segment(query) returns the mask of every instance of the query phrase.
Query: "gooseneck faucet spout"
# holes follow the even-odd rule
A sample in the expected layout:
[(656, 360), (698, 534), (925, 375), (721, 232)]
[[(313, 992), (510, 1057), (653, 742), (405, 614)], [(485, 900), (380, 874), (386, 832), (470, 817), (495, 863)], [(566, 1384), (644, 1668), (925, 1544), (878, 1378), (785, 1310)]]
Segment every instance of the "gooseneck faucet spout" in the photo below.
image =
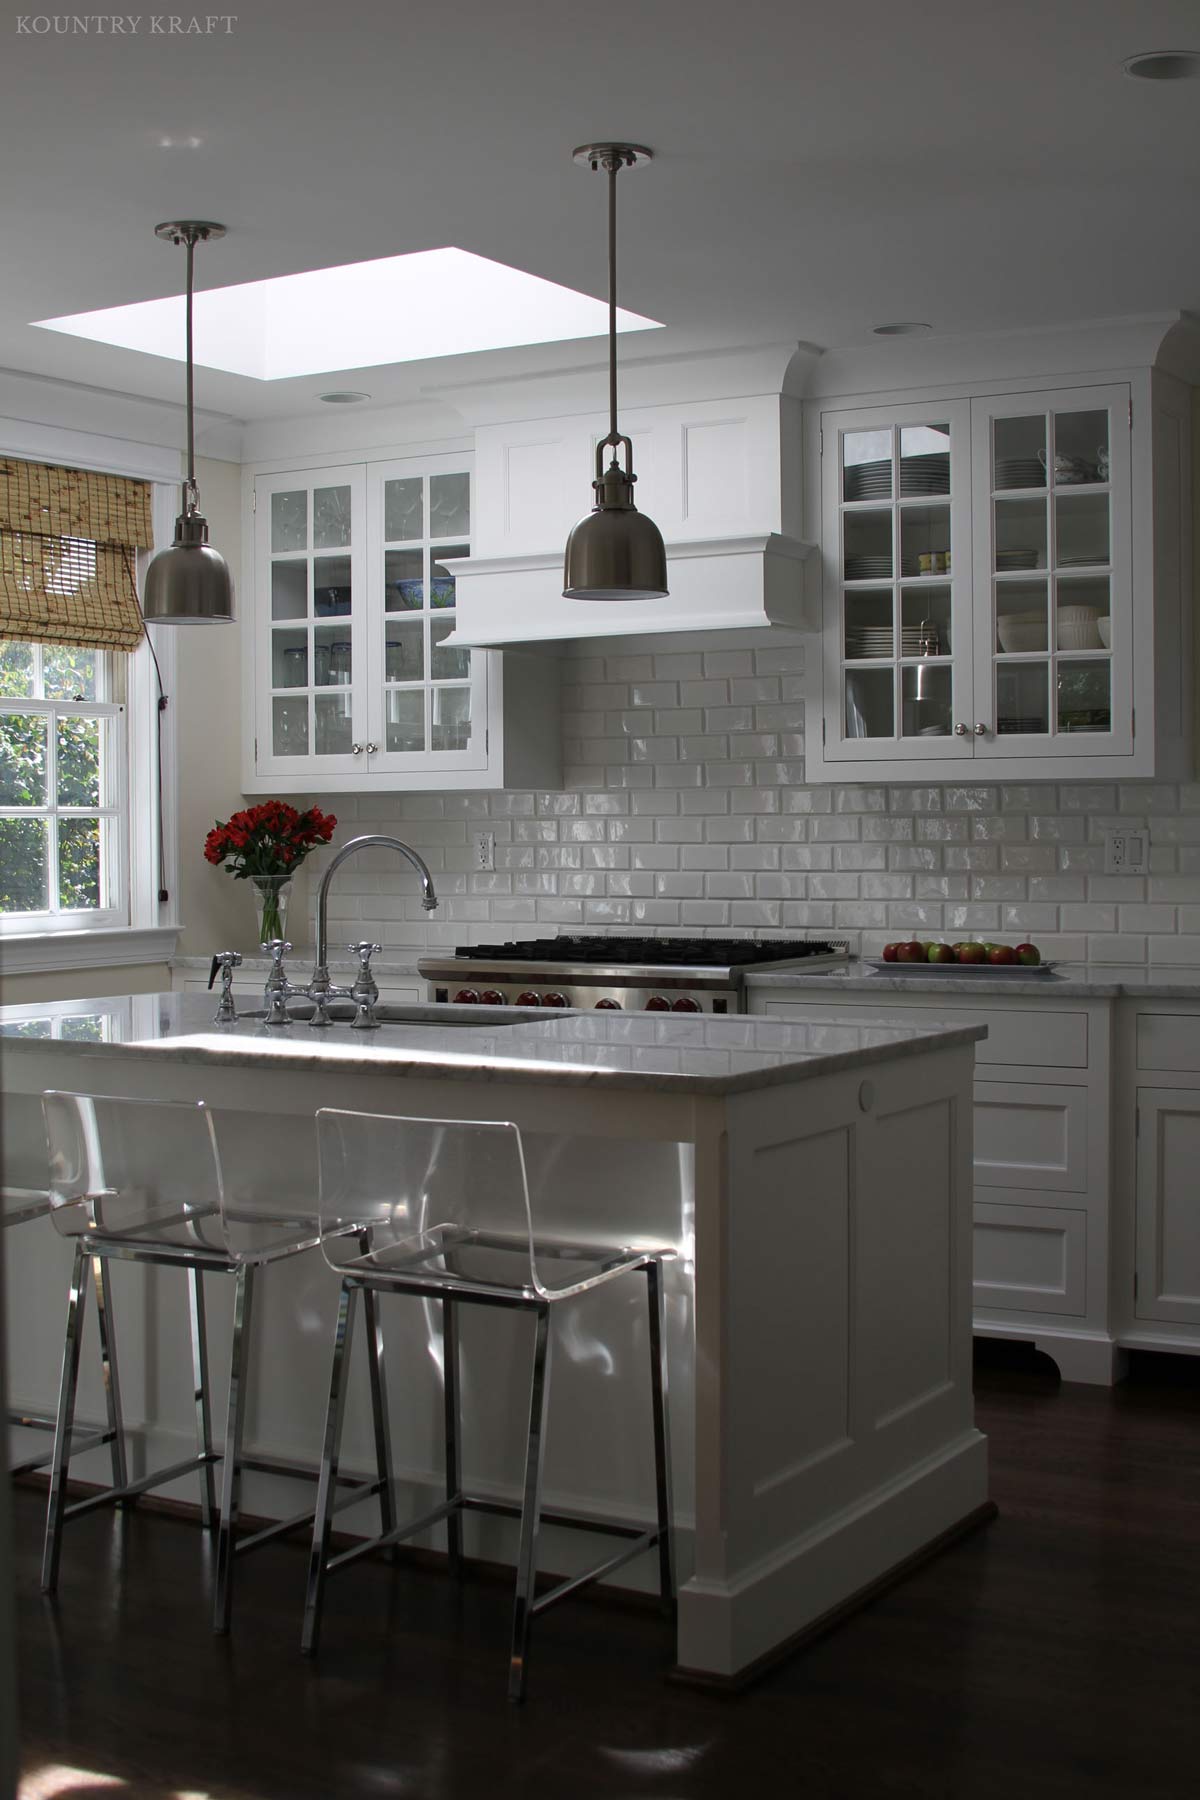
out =
[(331, 986), (327, 962), (327, 906), (329, 889), (335, 873), (346, 860), (360, 851), (369, 848), (384, 848), (394, 850), (411, 864), (420, 878), (422, 889), (422, 908), (427, 911), (435, 909), (439, 904), (430, 870), (420, 855), (403, 841), (389, 835), (367, 834), (350, 840), (334, 855), (322, 878), (317, 899), (315, 968), (308, 992), (317, 1004), (318, 1017), (323, 1011), (323, 1001), (330, 996)]

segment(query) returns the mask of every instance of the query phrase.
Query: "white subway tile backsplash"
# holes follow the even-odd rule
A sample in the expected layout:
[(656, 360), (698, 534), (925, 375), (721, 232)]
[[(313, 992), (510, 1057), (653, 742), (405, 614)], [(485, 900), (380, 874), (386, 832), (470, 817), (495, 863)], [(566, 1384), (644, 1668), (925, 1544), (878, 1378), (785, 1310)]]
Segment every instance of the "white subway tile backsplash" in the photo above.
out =
[[(446, 903), (437, 916), (422, 913), (415, 880), (386, 857), (365, 856), (334, 885), (330, 932), (376, 935), (393, 953), (416, 954), (426, 945), (566, 929), (844, 932), (868, 954), (899, 933), (1036, 935), (1045, 953), (1058, 959), (1200, 967), (1200, 783), (878, 783), (869, 776), (816, 787), (803, 774), (805, 643), (780, 636), (755, 645), (714, 639), (686, 649), (594, 645), (565, 659), (563, 699), (564, 776), (562, 790), (338, 797), (339, 840), (373, 829), (398, 831), (427, 857)], [(1103, 825), (1142, 822), (1150, 836), (1149, 878), (1103, 874)], [(482, 820), (496, 836), (495, 870), (475, 869), (472, 832)], [(332, 853), (314, 852), (309, 871), (317, 877)]]

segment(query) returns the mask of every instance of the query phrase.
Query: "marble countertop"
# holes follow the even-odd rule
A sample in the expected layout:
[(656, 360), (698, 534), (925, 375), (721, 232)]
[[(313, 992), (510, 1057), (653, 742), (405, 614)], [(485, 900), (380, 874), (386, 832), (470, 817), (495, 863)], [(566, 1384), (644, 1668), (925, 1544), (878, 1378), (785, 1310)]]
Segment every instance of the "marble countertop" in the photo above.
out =
[(522, 1009), (415, 1005), (394, 1009), (402, 1018), (368, 1035), (340, 1024), (318, 1033), (303, 1024), (269, 1031), (256, 1017), (217, 1027), (209, 995), (174, 993), (0, 1007), (4, 1056), (73, 1050), (102, 1057), (172, 1059), (206, 1066), (273, 1067), (305, 1072), (324, 1069), (471, 1081), (514, 1081), (712, 1096), (777, 1085), (976, 1042), (987, 1034), (978, 1024), (888, 1024), (818, 1017), (782, 1022), (743, 1015), (726, 1017), (571, 1011), (533, 1021)]
[(1050, 998), (1168, 998), (1200, 1001), (1200, 968), (1140, 968), (1098, 964), (1066, 964), (1041, 974), (985, 969), (970, 972), (950, 966), (944, 975), (916, 966), (917, 973), (901, 974), (874, 970), (854, 960), (846, 968), (806, 973), (797, 971), (772, 973), (769, 969), (746, 974), (747, 986), (755, 989), (793, 991), (814, 997), (845, 993), (897, 996), (906, 993), (957, 995), (984, 991), (991, 998), (1004, 994)]

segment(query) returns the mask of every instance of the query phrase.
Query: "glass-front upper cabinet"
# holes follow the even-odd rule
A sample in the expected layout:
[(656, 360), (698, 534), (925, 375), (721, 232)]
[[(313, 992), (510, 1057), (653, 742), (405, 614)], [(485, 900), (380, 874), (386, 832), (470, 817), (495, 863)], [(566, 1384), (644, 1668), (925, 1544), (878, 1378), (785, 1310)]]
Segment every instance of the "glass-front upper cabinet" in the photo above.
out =
[(255, 724), (258, 769), (265, 774), (350, 773), (363, 758), (365, 741), (365, 691), (362, 662), (367, 645), (365, 626), (365, 487), (362, 468), (354, 466), (258, 477), (254, 488), (257, 660), (260, 673)]
[(969, 712), (970, 662), (970, 546), (969, 409), (967, 401), (942, 401), (927, 407), (897, 407), (884, 414), (860, 412), (827, 416), (823, 436), (826, 657), (825, 753), (843, 761), (936, 760), (972, 754), (963, 723)]
[(1131, 677), (1129, 391), (1123, 386), (974, 401), (972, 454), (975, 497), (975, 728), (992, 756), (1057, 758), (1127, 754), (1132, 744)]
[(470, 555), (471, 476), (459, 457), (400, 460), (369, 465), (367, 505), (369, 603), (372, 671), (368, 702), (370, 768), (393, 773), (415, 768), (481, 770), (487, 766), (487, 656), (449, 642), (456, 622), (454, 560)]

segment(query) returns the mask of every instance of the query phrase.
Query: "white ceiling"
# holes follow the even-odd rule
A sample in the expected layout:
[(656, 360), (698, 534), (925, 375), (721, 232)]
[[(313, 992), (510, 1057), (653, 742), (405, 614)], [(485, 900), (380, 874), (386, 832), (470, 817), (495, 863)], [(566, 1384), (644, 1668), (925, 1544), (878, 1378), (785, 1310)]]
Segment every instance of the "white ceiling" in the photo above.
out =
[[(187, 215), (225, 222), (229, 237), (197, 251), (198, 286), (211, 287), (452, 244), (598, 295), (605, 286), (603, 181), (570, 161), (576, 143), (615, 136), (652, 145), (656, 162), (620, 179), (621, 301), (668, 326), (652, 336), (654, 356), (728, 345), (804, 340), (827, 348), (865, 340), (880, 321), (921, 318), (949, 335), (1200, 307), (1200, 234), (1194, 229), (1196, 168), (1200, 167), (1200, 83), (1133, 83), (1119, 67), (1136, 50), (1200, 47), (1196, 0), (859, 0), (850, 8), (812, 0), (578, 0), (439, 0), (424, 7), (373, 0), (249, 0), (229, 35), (178, 37), (137, 37), (19, 36), (10, 11), (0, 74), (0, 139), (7, 153), (0, 208), (5, 274), (0, 300), (0, 366), (158, 399), (179, 398), (178, 364), (34, 330), (29, 321), (169, 294), (182, 284), (183, 254), (153, 238), (157, 221)], [(579, 343), (357, 371), (349, 325), (344, 373), (268, 383), (203, 371), (196, 395), (202, 408), (249, 420), (323, 411), (314, 396), (333, 385), (368, 389), (374, 405), (404, 401), (450, 381), (580, 362)], [(162, 138), (201, 139), (200, 147), (162, 147)]]

